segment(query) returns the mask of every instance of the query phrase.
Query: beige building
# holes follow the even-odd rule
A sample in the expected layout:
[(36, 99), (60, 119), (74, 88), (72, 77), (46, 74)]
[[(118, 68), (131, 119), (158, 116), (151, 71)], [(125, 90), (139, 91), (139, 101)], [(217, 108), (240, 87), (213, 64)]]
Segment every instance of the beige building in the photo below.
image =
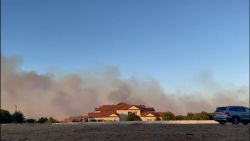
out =
[(124, 121), (127, 115), (134, 113), (140, 117), (141, 117), (142, 121), (150, 121), (161, 120), (163, 115), (163, 113), (161, 112), (155, 112), (154, 108), (152, 107), (147, 107), (143, 105), (133, 105), (125, 103), (120, 103), (116, 105), (103, 105), (97, 108), (95, 108), (95, 111), (90, 113), (88, 113), (88, 121)]

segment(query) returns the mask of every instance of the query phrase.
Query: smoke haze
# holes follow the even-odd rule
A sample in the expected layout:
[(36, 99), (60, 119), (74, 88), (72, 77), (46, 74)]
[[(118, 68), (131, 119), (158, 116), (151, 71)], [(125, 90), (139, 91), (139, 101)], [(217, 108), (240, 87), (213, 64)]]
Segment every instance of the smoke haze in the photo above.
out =
[(159, 83), (155, 80), (142, 81), (132, 77), (128, 79), (120, 79), (119, 70), (114, 67), (110, 67), (105, 70), (97, 72), (84, 72), (81, 74), (68, 74), (59, 78), (54, 73), (40, 74), (34, 71), (27, 71), (21, 70), (22, 63), (21, 58), (10, 56), (11, 57), (1, 56), (1, 108), (9, 110), (12, 112), (14, 111), (14, 105), (18, 105), (18, 110), (22, 111), (27, 117), (37, 118), (43, 116), (51, 116), (62, 119), (70, 115), (76, 115), (85, 114), (94, 110), (95, 107), (104, 104), (115, 104), (121, 102), (127, 102), (133, 104), (144, 104), (147, 106), (153, 106), (158, 111), (171, 111), (176, 114), (186, 114), (186, 112), (198, 112), (205, 111), (212, 112), (216, 106), (225, 105), (240, 105), (249, 106), (249, 86), (235, 87), (230, 87), (226, 88), (222, 87), (216, 82), (213, 79), (211, 73), (206, 72), (200, 76), (199, 81), (204, 87), (204, 91), (184, 92), (178, 89), (176, 93), (169, 93), (165, 92)]

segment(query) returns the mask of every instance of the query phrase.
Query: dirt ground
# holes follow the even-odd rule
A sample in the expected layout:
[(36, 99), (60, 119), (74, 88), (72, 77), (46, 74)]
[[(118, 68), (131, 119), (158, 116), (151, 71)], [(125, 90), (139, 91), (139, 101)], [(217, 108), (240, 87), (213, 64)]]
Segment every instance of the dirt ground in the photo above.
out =
[(1, 125), (1, 140), (4, 141), (93, 141), (119, 141), (128, 141), (132, 140), (141, 141), (249, 141), (250, 130), (249, 126), (243, 125), (236, 125), (228, 124), (224, 125), (212, 124), (194, 124), (190, 125), (186, 124), (176, 124), (142, 123), (115, 123), (111, 124), (101, 123), (82, 123), (80, 124), (56, 125), (41, 125), (37, 124), (31, 125), (27, 124), (17, 125), (13, 124), (5, 125)]

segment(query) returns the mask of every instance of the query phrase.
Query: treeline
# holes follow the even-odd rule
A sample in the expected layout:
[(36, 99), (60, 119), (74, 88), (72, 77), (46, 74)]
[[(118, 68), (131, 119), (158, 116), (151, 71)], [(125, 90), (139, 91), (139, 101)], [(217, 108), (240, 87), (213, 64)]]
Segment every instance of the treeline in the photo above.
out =
[[(192, 113), (190, 112), (186, 114), (188, 115), (182, 116), (184, 115), (179, 115), (175, 116), (172, 112), (168, 112), (164, 113), (164, 114), (162, 118), (162, 120), (213, 120), (213, 118), (214, 114), (212, 113), (203, 112), (197, 113)], [(127, 116), (126, 115), (125, 121), (140, 121), (142, 120), (141, 117), (140, 117), (134, 113), (132, 113)], [(156, 119), (159, 120), (161, 119)]]
[(214, 114), (212, 113), (208, 113), (203, 111), (203, 112), (198, 113), (194, 113), (190, 112), (186, 114), (188, 115), (182, 116), (184, 115), (179, 115), (175, 116), (172, 112), (166, 112), (163, 116), (163, 120), (213, 120), (213, 118)]
[(36, 119), (28, 118), (26, 119), (22, 112), (21, 111), (17, 111), (12, 114), (10, 114), (10, 112), (6, 110), (1, 109), (0, 114), (0, 123), (55, 123), (59, 122), (54, 118), (52, 117), (46, 118), (48, 117), (42, 117), (37, 120)]

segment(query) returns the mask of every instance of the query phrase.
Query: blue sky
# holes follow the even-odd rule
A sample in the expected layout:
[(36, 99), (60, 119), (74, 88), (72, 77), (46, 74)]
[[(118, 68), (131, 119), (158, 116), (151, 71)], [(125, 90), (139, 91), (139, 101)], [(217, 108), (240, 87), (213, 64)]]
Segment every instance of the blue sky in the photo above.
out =
[(17, 55), (22, 57), (24, 62), (23, 67), (24, 70), (35, 70), (42, 74), (49, 71), (76, 72), (82, 70), (95, 70), (102, 69), (108, 66), (114, 66), (118, 67), (121, 73), (121, 77), (127, 78), (133, 76), (143, 79), (148, 79), (152, 78), (158, 80), (166, 90), (172, 91), (178, 89), (192, 89), (197, 87), (193, 81), (200, 74), (204, 72), (211, 72), (215, 80), (222, 84), (245, 85), (249, 85), (249, 0), (243, 0), (130, 0), (21, 0), (2, 0), (1, 17), (2, 18), (1, 25), (2, 38), (1, 46), (2, 56)]

